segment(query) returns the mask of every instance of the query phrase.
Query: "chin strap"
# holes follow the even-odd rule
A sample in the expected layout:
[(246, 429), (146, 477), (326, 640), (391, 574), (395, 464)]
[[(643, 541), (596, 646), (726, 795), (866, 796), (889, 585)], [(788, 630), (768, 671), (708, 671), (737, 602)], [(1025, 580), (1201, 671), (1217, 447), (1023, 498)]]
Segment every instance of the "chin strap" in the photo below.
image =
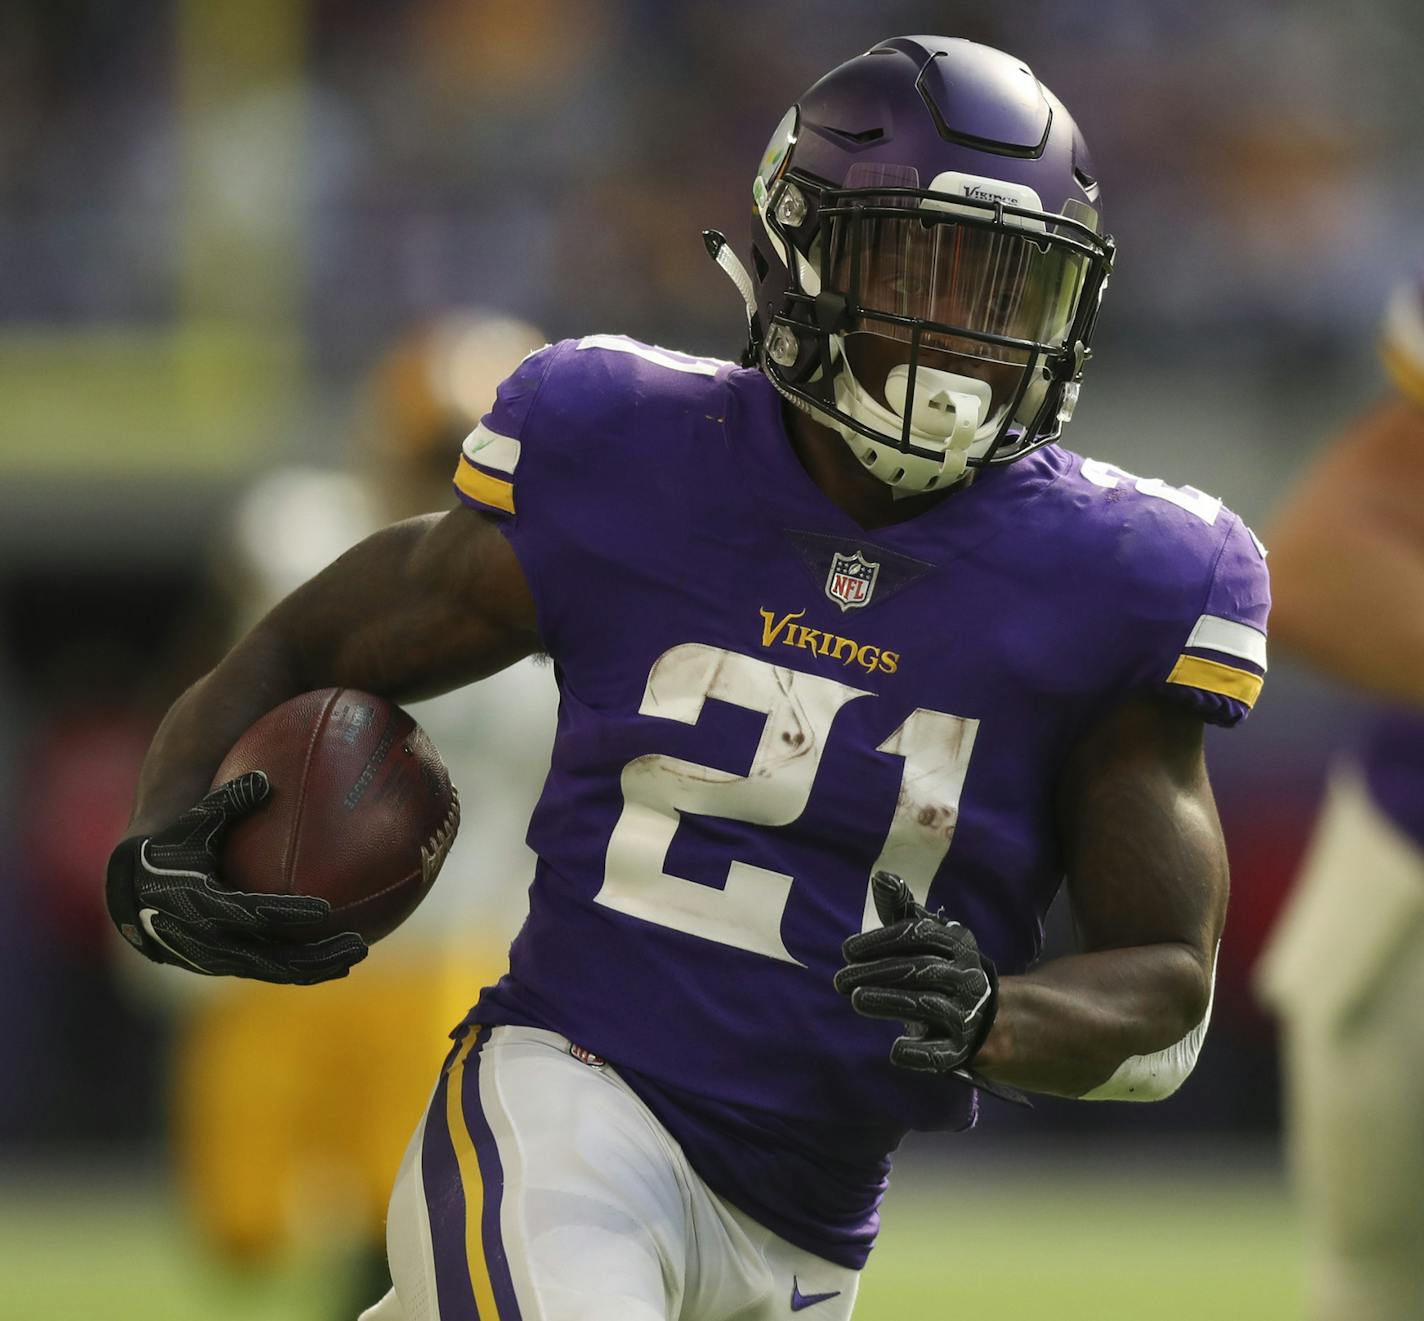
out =
[(749, 333), (754, 346), (759, 343), (761, 335), (753, 282), (750, 275), (721, 232), (709, 229), (703, 231), (702, 236), (709, 255), (736, 287), (746, 306)]

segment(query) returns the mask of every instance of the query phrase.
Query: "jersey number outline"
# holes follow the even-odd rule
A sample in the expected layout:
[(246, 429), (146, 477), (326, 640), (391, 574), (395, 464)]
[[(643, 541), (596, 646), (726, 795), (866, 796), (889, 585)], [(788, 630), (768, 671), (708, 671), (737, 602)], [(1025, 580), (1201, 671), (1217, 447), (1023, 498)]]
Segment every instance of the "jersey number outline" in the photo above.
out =
[(1221, 499), (1190, 486), (1173, 486), (1159, 478), (1141, 478), (1109, 462), (1085, 458), (1081, 469), (1084, 479), (1106, 490), (1114, 490), (1125, 484), (1131, 485), (1139, 494), (1166, 501), (1184, 510), (1209, 526), (1213, 527), (1222, 507)]
[[(764, 715), (759, 741), (746, 774), (723, 771), (655, 752), (628, 761), (619, 778), (624, 804), (609, 841), (597, 903), (642, 920), (798, 966), (805, 966), (786, 949), (780, 930), (795, 878), (733, 857), (721, 889), (669, 874), (664, 866), (684, 812), (773, 827), (791, 825), (806, 809), (834, 720), (846, 704), (874, 694), (841, 682), (702, 643), (685, 643), (668, 649), (651, 666), (639, 713), (696, 726), (708, 697)], [(980, 721), (918, 707), (875, 750), (901, 757), (904, 763), (896, 808), (877, 858), (867, 877), (862, 929), (876, 925), (868, 878), (882, 868), (900, 873), (921, 903), (953, 840), (962, 790)]]

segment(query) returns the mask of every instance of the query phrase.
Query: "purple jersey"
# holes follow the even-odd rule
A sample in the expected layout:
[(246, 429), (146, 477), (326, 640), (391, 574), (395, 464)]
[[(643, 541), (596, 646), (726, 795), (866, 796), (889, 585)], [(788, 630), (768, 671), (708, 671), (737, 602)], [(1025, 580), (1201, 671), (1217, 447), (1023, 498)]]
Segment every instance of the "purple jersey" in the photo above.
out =
[(1372, 725), (1359, 754), (1364, 774), (1372, 796), (1383, 812), (1424, 850), (1424, 711), (1391, 708), (1381, 712)]
[(617, 1064), (716, 1190), (791, 1241), (846, 1265), (864, 1262), (891, 1151), (905, 1130), (962, 1127), (973, 1120), (974, 1092), (958, 1080), (897, 1070), (886, 1057), (899, 1025), (860, 1018), (831, 986), (843, 939), (873, 919), (867, 881), (881, 866), (901, 874), (920, 897), (968, 926), (1005, 974), (1025, 970), (1040, 953), (1043, 918), (1064, 874), (1052, 810), (1060, 768), (1078, 737), (1129, 695), (1154, 694), (1229, 726), (1244, 716), (1261, 688), (1268, 593), (1263, 554), (1248, 529), (1216, 500), (1051, 448), (988, 473), (915, 519), (866, 532), (827, 498), (802, 469), (784, 430), (781, 400), (761, 374), (607, 335), (555, 344), (524, 360), (466, 445), (455, 484), (463, 500), (499, 518), (527, 576), (562, 697), (550, 772), (528, 834), (538, 858), (528, 921), (512, 947), (510, 973), (479, 1002), (477, 1020), (550, 1028)]

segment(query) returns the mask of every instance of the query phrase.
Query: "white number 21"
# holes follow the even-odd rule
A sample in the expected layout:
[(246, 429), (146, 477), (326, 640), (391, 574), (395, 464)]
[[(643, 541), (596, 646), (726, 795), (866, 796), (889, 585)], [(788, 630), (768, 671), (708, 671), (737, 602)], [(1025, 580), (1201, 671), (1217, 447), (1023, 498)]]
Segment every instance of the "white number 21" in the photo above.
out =
[[(786, 962), (799, 963), (784, 946), (781, 925), (794, 877), (732, 858), (725, 885), (719, 889), (670, 875), (663, 869), (683, 812), (772, 827), (790, 825), (805, 810), (833, 722), (844, 705), (873, 694), (842, 683), (701, 643), (675, 646), (658, 658), (650, 671), (639, 713), (697, 725), (708, 697), (762, 714), (765, 718), (749, 770), (743, 776), (657, 753), (629, 761), (620, 775), (624, 806), (610, 840), (598, 903), (644, 920)], [(901, 874), (922, 902), (952, 842), (961, 792), (979, 721), (918, 708), (876, 748), (905, 760), (897, 805), (880, 852), (869, 873), (884, 867)], [(864, 926), (875, 922), (867, 881)]]

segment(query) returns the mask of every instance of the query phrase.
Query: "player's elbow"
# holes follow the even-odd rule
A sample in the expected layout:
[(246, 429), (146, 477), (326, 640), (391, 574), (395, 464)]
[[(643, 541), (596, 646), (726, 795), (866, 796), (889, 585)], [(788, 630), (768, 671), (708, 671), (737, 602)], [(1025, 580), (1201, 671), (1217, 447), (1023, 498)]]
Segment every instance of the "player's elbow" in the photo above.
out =
[(1214, 990), (1215, 958), (1208, 964), (1194, 956), (1189, 959), (1184, 957), (1174, 972), (1169, 1011), (1164, 1019), (1173, 1025), (1166, 1030), (1177, 1034), (1161, 1049), (1133, 1055), (1122, 1061), (1104, 1082), (1082, 1094), (1082, 1100), (1156, 1101), (1166, 1099), (1177, 1091), (1193, 1071), (1209, 1026)]
[(1184, 960), (1178, 972), (1172, 994), (1178, 1032), (1173, 1037), (1185, 1036), (1209, 1020), (1214, 995), (1215, 957), (1209, 958), (1192, 950), (1189, 960)]
[(1106, 1100), (1145, 1102), (1165, 1100), (1176, 1092), (1194, 1069), (1200, 1042), (1194, 1035), (1153, 1055), (1130, 1057), (1103, 1083), (1083, 1094), (1080, 1099), (1089, 1101)]

